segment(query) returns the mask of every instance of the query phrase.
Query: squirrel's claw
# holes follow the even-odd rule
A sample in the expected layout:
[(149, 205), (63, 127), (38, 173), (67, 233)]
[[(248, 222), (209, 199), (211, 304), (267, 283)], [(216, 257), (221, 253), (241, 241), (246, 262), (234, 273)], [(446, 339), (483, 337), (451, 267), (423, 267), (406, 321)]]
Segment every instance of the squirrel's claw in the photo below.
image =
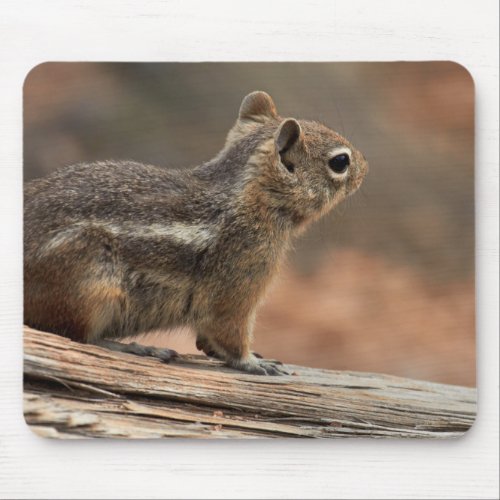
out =
[(267, 359), (262, 355), (256, 352), (252, 352), (253, 356), (256, 358), (261, 359), (273, 364), (278, 365), (282, 365), (284, 364), (280, 361), (275, 359)]

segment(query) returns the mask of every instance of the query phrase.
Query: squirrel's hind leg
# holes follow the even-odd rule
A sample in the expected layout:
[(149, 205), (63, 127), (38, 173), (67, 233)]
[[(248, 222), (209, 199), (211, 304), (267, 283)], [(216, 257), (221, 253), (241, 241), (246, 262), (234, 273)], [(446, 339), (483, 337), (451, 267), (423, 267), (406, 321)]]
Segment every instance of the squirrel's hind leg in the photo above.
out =
[(128, 344), (106, 339), (99, 339), (94, 342), (94, 344), (114, 351), (133, 354), (140, 356), (146, 356), (158, 358), (164, 362), (168, 363), (172, 360), (178, 357), (178, 353), (172, 349), (164, 348), (159, 348), (151, 346), (146, 346), (133, 342)]

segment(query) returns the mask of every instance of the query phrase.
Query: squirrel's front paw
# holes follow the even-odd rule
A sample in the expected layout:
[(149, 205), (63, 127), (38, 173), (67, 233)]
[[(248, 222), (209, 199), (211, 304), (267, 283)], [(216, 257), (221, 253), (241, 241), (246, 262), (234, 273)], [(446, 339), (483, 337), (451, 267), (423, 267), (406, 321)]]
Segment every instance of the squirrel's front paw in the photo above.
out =
[(232, 367), (245, 372), (260, 375), (270, 375), (274, 376), (281, 375), (289, 375), (289, 373), (280, 366), (278, 365), (282, 363), (271, 360), (262, 359), (252, 356), (245, 360), (240, 360), (230, 361), (228, 364)]

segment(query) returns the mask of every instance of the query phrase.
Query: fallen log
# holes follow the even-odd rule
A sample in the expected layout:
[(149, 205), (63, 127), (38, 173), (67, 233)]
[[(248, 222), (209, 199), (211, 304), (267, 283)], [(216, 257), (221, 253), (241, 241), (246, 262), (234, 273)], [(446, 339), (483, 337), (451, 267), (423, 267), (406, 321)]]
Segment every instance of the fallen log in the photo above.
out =
[(319, 438), (350, 437), (388, 437), (443, 438), (460, 436), (472, 426), (476, 412), (476, 389), (414, 380), (380, 374), (325, 370), (286, 365), (292, 375), (275, 377), (244, 374), (226, 367), (221, 362), (201, 356), (185, 355), (169, 365), (155, 359), (114, 352), (96, 346), (79, 344), (59, 336), (24, 327), (24, 413), (26, 421), (34, 432), (43, 436), (58, 438), (106, 437), (123, 438), (187, 437), (208, 438), (310, 437)]

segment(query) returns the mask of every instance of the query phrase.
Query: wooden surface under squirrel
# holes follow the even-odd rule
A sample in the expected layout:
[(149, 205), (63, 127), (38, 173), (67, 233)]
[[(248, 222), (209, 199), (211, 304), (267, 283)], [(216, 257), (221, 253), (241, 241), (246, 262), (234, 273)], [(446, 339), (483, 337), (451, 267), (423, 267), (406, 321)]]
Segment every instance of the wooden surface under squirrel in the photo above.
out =
[(256, 375), (279, 375), (287, 372), (279, 363), (264, 359), (251, 351), (252, 330), (257, 308), (271, 280), (278, 272), (292, 238), (359, 188), (368, 169), (366, 159), (346, 139), (318, 122), (279, 117), (270, 95), (257, 90), (243, 98), (236, 122), (229, 132), (224, 146), (214, 159), (194, 168), (171, 170), (128, 161), (107, 161), (69, 166), (27, 184), (24, 193), (24, 321), (28, 326), (62, 335), (78, 342), (97, 344), (107, 348), (140, 355), (156, 356), (167, 362), (178, 355), (173, 350), (116, 342), (117, 339), (155, 330), (186, 326), (196, 332), (196, 346), (207, 355), (220, 359), (233, 368)]
[(338, 438), (343, 437), (410, 438), (443, 438), (460, 436), (470, 428), (476, 415), (476, 389), (408, 379), (381, 374), (323, 370), (289, 365), (284, 366), (290, 374), (279, 377), (261, 377), (229, 368), (221, 361), (201, 355), (180, 355), (175, 362), (167, 364), (156, 358), (113, 351), (94, 345), (75, 342), (61, 336), (26, 328), (24, 332), (25, 359), (24, 364), (24, 416), (32, 431), (42, 436), (56, 438), (75, 438), (98, 437), (127, 438), (191, 437), (200, 438)]

